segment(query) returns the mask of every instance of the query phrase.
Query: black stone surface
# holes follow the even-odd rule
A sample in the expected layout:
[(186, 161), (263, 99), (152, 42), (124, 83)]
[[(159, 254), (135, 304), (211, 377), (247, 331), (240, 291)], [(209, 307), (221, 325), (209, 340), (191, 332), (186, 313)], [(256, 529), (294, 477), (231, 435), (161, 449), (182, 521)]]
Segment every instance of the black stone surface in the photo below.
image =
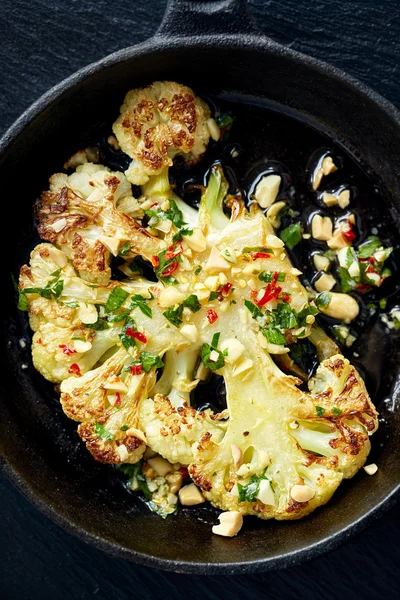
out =
[[(65, 533), (40, 514), (6, 481), (2, 479), (0, 496), (1, 528), (0, 594), (2, 598), (31, 599), (129, 598), (135, 596), (150, 598), (161, 595), (167, 598), (263, 598), (280, 599), (305, 597), (326, 598), (398, 598), (400, 593), (398, 540), (400, 531), (398, 512), (394, 509), (355, 538), (337, 550), (304, 565), (263, 575), (203, 577), (161, 573), (109, 557)], [(120, 48), (144, 40), (154, 32), (160, 22), (165, 4), (163, 0), (149, 0), (145, 3), (123, 0), (51, 0), (2, 0), (0, 19), (0, 127), (1, 133), (34, 100), (50, 87), (82, 66)], [(400, 107), (399, 59), (400, 51), (400, 5), (396, 0), (370, 1), (307, 2), (303, 0), (267, 1), (258, 0), (250, 3), (260, 27), (273, 38), (294, 48), (331, 62), (363, 80)]]

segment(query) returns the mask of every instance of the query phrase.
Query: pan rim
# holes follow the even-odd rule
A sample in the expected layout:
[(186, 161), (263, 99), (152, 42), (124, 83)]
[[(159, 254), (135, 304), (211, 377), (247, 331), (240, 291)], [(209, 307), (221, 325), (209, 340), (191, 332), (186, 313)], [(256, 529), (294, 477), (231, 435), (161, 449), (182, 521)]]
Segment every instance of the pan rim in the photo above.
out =
[[(352, 76), (333, 66), (281, 45), (263, 35), (241, 34), (224, 35), (220, 34), (192, 36), (165, 36), (157, 35), (140, 44), (122, 49), (82, 68), (51, 88), (41, 96), (17, 118), (0, 139), (0, 161), (6, 154), (8, 149), (19, 135), (32, 121), (61, 96), (77, 84), (101, 70), (145, 54), (165, 51), (190, 46), (195, 48), (206, 44), (210, 47), (216, 49), (220, 46), (236, 48), (243, 46), (285, 58), (299, 61), (313, 69), (349, 86), (365, 96), (387, 114), (397, 127), (400, 135), (400, 111), (388, 100)], [(34, 487), (6, 458), (2, 470), (12, 483), (47, 517), (67, 531), (111, 555), (130, 560), (151, 567), (173, 572), (190, 574), (251, 573), (292, 566), (331, 550), (357, 533), (395, 504), (400, 490), (400, 485), (395, 485), (389, 495), (372, 508), (363, 513), (354, 521), (335, 533), (305, 547), (300, 549), (262, 559), (224, 563), (209, 563), (166, 559), (129, 549), (114, 541), (100, 536), (79, 525), (63, 514)]]

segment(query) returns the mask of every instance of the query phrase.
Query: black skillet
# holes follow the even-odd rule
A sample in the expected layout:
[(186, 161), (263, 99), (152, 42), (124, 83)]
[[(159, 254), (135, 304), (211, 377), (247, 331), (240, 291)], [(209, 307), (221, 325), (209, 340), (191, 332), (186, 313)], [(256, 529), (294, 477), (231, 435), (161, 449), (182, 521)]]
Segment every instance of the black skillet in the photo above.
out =
[[(376, 181), (383, 193), (382, 215), (390, 213), (398, 231), (400, 203), (400, 115), (390, 103), (359, 82), (332, 67), (283, 47), (260, 34), (248, 14), (244, 0), (223, 0), (216, 2), (170, 0), (162, 25), (155, 36), (147, 42), (116, 53), (84, 69), (49, 91), (21, 116), (0, 141), (0, 175), (3, 209), (2, 312), (2, 364), (0, 417), (1, 447), (4, 472), (41, 511), (70, 531), (110, 553), (155, 567), (187, 573), (246, 572), (287, 566), (337, 546), (394, 503), (399, 481), (399, 460), (396, 456), (400, 434), (400, 413), (387, 411), (385, 435), (380, 442), (378, 475), (368, 478), (364, 473), (341, 487), (330, 504), (300, 522), (254, 522), (250, 520), (237, 538), (227, 539), (211, 535), (211, 524), (217, 520), (213, 509), (203, 508), (182, 511), (178, 518), (161, 519), (128, 494), (118, 482), (111, 468), (95, 464), (76, 437), (75, 426), (65, 418), (54, 399), (54, 392), (32, 368), (28, 348), (21, 348), (20, 338), (30, 339), (26, 322), (17, 312), (9, 274), (25, 261), (33, 238), (32, 203), (44, 186), (49, 175), (57, 171), (87, 133), (106, 120), (113, 123), (125, 91), (161, 79), (177, 80), (193, 87), (197, 92), (220, 93), (246, 103), (262, 104), (308, 123), (340, 143)], [(385, 405), (395, 407), (397, 388), (395, 384), (398, 373), (395, 365), (390, 371), (391, 390), (387, 380), (378, 400), (389, 397)], [(382, 338), (371, 340), (372, 356), (383, 355)], [(12, 235), (12, 244), (5, 241), (5, 235)]]

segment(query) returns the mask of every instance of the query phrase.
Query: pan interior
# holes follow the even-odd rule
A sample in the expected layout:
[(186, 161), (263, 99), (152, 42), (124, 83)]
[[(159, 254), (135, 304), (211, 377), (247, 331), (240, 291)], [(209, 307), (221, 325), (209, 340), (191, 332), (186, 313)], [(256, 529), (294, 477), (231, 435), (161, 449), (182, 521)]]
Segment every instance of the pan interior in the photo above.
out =
[[(303, 203), (302, 187), (312, 154), (329, 147), (346, 163), (346, 174), (361, 191), (356, 209), (368, 212), (368, 227), (376, 218), (384, 222), (391, 236), (396, 236), (399, 175), (395, 157), (400, 153), (400, 127), (375, 102), (337, 78), (275, 52), (248, 47), (200, 45), (187, 43), (187, 48), (167, 47), (137, 52), (128, 59), (107, 66), (55, 98), (17, 136), (0, 162), (3, 202), (8, 204), (4, 222), (10, 230), (13, 242), (0, 266), (4, 277), (1, 398), (0, 415), (2, 453), (18, 476), (22, 489), (46, 505), (66, 523), (106, 542), (106, 547), (131, 558), (174, 561), (154, 564), (201, 570), (203, 565), (246, 563), (250, 567), (256, 561), (269, 561), (303, 552), (347, 529), (386, 500), (400, 479), (394, 449), (400, 433), (399, 415), (392, 408), (397, 375), (395, 341), (378, 328), (359, 341), (364, 349), (358, 362), (385, 422), (372, 444), (380, 469), (373, 479), (362, 472), (351, 482), (344, 482), (330, 503), (302, 521), (286, 523), (248, 519), (239, 537), (228, 541), (211, 535), (211, 524), (216, 522), (216, 510), (205, 506), (180, 511), (179, 517), (163, 520), (149, 512), (142, 502), (125, 491), (112, 468), (95, 463), (79, 441), (75, 425), (63, 415), (53, 388), (32, 368), (29, 345), (22, 349), (20, 339), (31, 339), (24, 315), (18, 314), (9, 275), (27, 260), (29, 251), (37, 241), (32, 218), (32, 205), (52, 173), (61, 170), (63, 162), (78, 148), (99, 141), (98, 132), (114, 121), (125, 91), (158, 79), (173, 79), (192, 86), (196, 92), (234, 114), (237, 120), (229, 142), (236, 146), (240, 156), (232, 167), (232, 179), (245, 191), (274, 160)], [(175, 170), (178, 188), (190, 179), (200, 180), (213, 157), (212, 150), (198, 170)]]

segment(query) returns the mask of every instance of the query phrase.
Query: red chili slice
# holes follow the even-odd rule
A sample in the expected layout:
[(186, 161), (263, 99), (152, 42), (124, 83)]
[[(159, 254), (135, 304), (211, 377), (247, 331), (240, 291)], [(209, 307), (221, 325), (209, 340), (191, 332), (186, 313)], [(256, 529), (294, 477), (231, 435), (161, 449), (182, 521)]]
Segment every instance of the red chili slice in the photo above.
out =
[(251, 254), (252, 259), (255, 260), (259, 258), (270, 258), (271, 256), (271, 254), (270, 253), (260, 252), (255, 252)]
[(145, 335), (142, 333), (138, 331), (135, 331), (130, 327), (126, 329), (125, 334), (134, 339), (136, 339), (141, 342), (145, 344), (147, 343), (147, 339)]
[(218, 314), (212, 309), (208, 309), (206, 315), (208, 320), (210, 324), (213, 324), (218, 318)]
[(361, 292), (359, 293), (364, 293), (370, 290), (371, 288), (372, 287), (367, 284), (361, 283), (356, 286), (356, 289)]
[(175, 261), (171, 263), (161, 274), (162, 277), (166, 277), (169, 276), (176, 271), (179, 265), (180, 264), (176, 261)]
[(287, 302), (288, 303), (292, 302), (291, 301), (291, 297), (286, 293), (283, 293), (281, 297), (283, 301)]
[(155, 255), (154, 254), (151, 258), (151, 261), (153, 268), (157, 269), (159, 266), (160, 260), (159, 262), (159, 257)]
[(229, 282), (224, 285), (219, 287), (217, 291), (217, 293), (227, 296), (229, 293), (233, 285), (233, 284)]
[(347, 224), (347, 228), (344, 230), (342, 230), (342, 235), (345, 239), (346, 241), (351, 242), (356, 238), (356, 234), (353, 231), (353, 226), (352, 224), (348, 219)]
[(275, 286), (274, 282), (273, 284), (267, 284), (263, 295), (259, 300), (255, 300), (255, 304), (259, 306), (263, 306), (273, 299), (277, 299), (282, 290), (283, 289), (279, 286)]
[(66, 344), (62, 344), (58, 346), (60, 347), (65, 355), (70, 355), (78, 352), (73, 348), (70, 346)]
[(177, 243), (179, 244), (169, 246), (166, 253), (165, 252), (164, 259), (166, 261), (168, 261), (174, 258), (183, 252), (183, 248), (181, 243)]
[(75, 363), (73, 363), (68, 370), (68, 373), (73, 374), (79, 376), (81, 376), (81, 371), (79, 365)]
[(139, 365), (132, 365), (129, 367), (132, 375), (138, 375), (142, 373), (142, 370), (143, 368), (141, 364), (137, 364)]
[(115, 406), (119, 407), (121, 404), (121, 396), (119, 392), (116, 392), (116, 397)]

